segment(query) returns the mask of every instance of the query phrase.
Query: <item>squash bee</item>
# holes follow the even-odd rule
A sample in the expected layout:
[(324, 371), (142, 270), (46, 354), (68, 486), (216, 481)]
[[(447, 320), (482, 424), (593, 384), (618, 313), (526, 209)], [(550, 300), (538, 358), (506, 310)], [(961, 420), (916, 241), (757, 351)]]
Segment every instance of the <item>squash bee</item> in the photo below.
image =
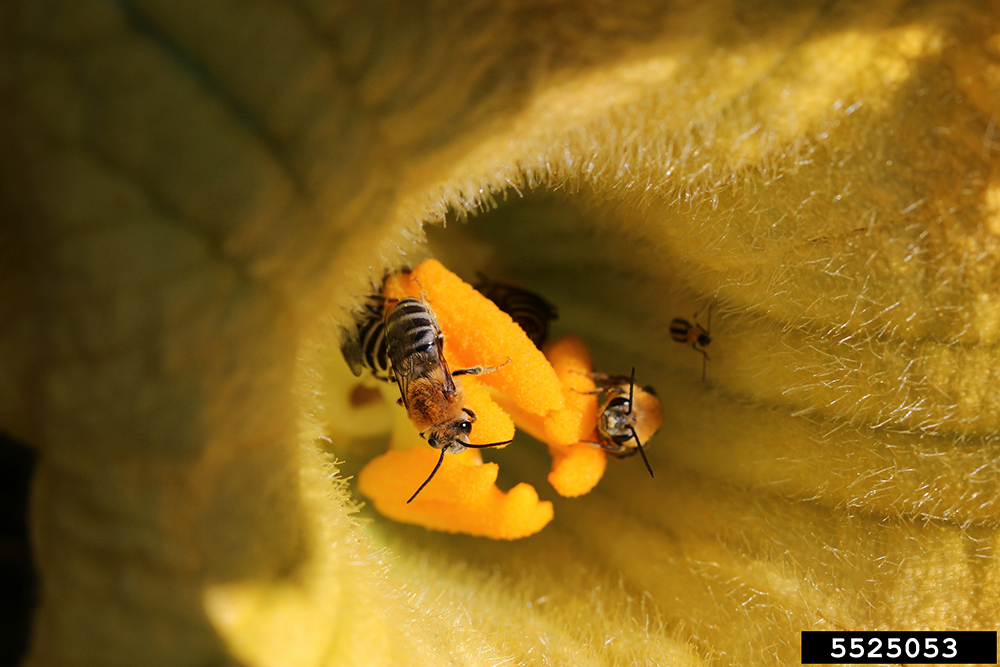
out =
[(354, 313), (353, 330), (347, 327), (342, 327), (340, 341), (341, 352), (355, 376), (360, 376), (364, 369), (368, 369), (376, 379), (388, 382), (389, 363), (384, 331), (383, 297), (374, 294), (369, 296), (363, 306)]
[(597, 429), (599, 442), (586, 441), (600, 447), (609, 454), (618, 458), (626, 458), (639, 452), (651, 476), (655, 477), (642, 446), (642, 441), (648, 442), (660, 428), (663, 418), (661, 403), (652, 387), (635, 388), (635, 367), (630, 376), (593, 373), (588, 375), (603, 386), (589, 393), (604, 394), (607, 398), (599, 411)]
[(686, 344), (690, 343), (692, 348), (703, 355), (703, 382), (706, 376), (706, 365), (709, 357), (705, 348), (712, 342), (709, 331), (711, 316), (711, 308), (708, 312), (708, 324), (703, 328), (697, 322), (693, 324), (682, 318), (673, 318), (670, 328), (670, 335), (675, 341)]
[(550, 321), (559, 317), (555, 306), (538, 294), (513, 284), (495, 282), (481, 272), (476, 274), (480, 282), (473, 287), (491, 301), (501, 310), (510, 316), (520, 327), (534, 344), (540, 349), (547, 339)]
[(407, 297), (397, 302), (385, 315), (384, 336), (389, 362), (389, 379), (397, 383), (401, 396), (398, 402), (404, 407), (411, 422), (432, 447), (441, 450), (441, 455), (430, 475), (407, 502), (412, 502), (439, 470), (446, 453), (459, 454), (467, 448), (488, 448), (507, 444), (511, 441), (474, 445), (461, 438), (468, 436), (476, 419), (475, 413), (464, 405), (464, 394), (459, 375), (478, 375), (497, 370), (497, 368), (477, 367), (451, 371), (443, 354), (444, 336), (429, 305), (422, 299)]

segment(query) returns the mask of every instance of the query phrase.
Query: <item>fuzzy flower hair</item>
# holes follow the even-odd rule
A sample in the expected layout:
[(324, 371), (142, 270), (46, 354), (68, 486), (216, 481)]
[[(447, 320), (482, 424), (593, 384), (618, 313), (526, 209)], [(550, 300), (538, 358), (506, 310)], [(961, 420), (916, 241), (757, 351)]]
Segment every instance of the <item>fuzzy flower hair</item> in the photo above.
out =
[[(424, 1), (13, 0), (2, 11), (0, 93), (0, 429), (37, 450), (29, 519), (40, 588), (26, 664), (31, 665), (652, 665), (798, 664), (800, 630), (995, 629), (1000, 623), (1000, 465), (1000, 171), (1000, 12), (989, 3), (778, 3), (492, 0)], [(385, 448), (393, 406), (360, 388), (337, 351), (337, 329), (387, 272), (431, 256), (462, 277), (479, 271), (530, 286), (559, 306), (556, 334), (577, 333), (589, 346), (595, 368), (627, 374), (632, 365), (663, 401), (663, 426), (648, 452), (654, 480), (638, 459), (609, 462), (601, 483), (583, 498), (562, 498), (551, 490), (547, 448), (526, 436), (497, 454), (502, 490), (527, 482), (554, 508), (552, 521), (532, 536), (510, 542), (443, 533), (396, 522), (361, 504), (356, 475)], [(712, 337), (704, 382), (701, 355), (669, 336), (675, 317), (709, 325)]]

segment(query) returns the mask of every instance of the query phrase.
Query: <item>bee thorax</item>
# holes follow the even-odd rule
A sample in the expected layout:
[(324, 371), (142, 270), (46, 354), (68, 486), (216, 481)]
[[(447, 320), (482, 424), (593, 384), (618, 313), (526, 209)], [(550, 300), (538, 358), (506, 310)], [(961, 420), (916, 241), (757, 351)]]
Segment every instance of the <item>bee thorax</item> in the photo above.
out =
[(419, 378), (411, 381), (408, 394), (408, 415), (410, 420), (419, 431), (423, 432), (434, 427), (456, 420), (462, 415), (462, 409), (464, 402), (464, 395), (460, 388), (452, 395), (444, 394), (434, 381), (428, 378)]

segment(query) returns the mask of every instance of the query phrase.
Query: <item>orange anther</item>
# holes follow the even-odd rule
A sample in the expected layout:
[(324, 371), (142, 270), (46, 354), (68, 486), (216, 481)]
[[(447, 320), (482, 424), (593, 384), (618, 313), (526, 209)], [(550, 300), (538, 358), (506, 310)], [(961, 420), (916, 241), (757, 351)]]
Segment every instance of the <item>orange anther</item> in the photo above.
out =
[(552, 344), (547, 349), (547, 356), (561, 383), (565, 407), (548, 414), (545, 419), (545, 443), (568, 446), (590, 437), (596, 427), (597, 413), (597, 395), (588, 393), (595, 389), (596, 385), (588, 375), (592, 370), (592, 360), (584, 341), (575, 335), (568, 335)]
[(386, 282), (386, 298), (420, 297), (422, 288), (445, 336), (445, 355), (452, 370), (475, 366), (499, 367), (496, 371), (480, 376), (483, 382), (505, 394), (525, 410), (541, 416), (565, 406), (559, 379), (551, 365), (518, 325), (492, 302), (448, 270), (436, 260), (427, 260), (415, 268), (409, 275), (400, 274)]
[(560, 495), (574, 497), (588, 493), (600, 480), (606, 470), (606, 454), (599, 448), (581, 441), (594, 440), (598, 406), (596, 394), (588, 393), (595, 389), (595, 383), (589, 376), (592, 370), (591, 357), (585, 344), (578, 336), (569, 335), (550, 345), (546, 350), (547, 356), (561, 382), (565, 407), (541, 417), (526, 412), (502, 396), (498, 399), (517, 425), (535, 438), (547, 443), (553, 459), (553, 466), (548, 480)]
[[(493, 369), (478, 376), (464, 375), (455, 378), (464, 391), (464, 406), (476, 416), (466, 443), (485, 444), (510, 440), (514, 434), (514, 422), (491, 397), (486, 384), (506, 394), (519, 410), (539, 417), (565, 407), (562, 385), (551, 364), (510, 317), (435, 260), (428, 260), (409, 274), (398, 274), (385, 282), (387, 308), (407, 296), (426, 299), (445, 338), (444, 357), (452, 372), (477, 366)], [(496, 488), (497, 464), (482, 464), (479, 451), (445, 455), (436, 474), (410, 503), (406, 503), (428, 478), (441, 456), (439, 452), (421, 444), (411, 424), (398, 419), (390, 452), (371, 461), (359, 474), (359, 488), (382, 514), (394, 519), (433, 529), (503, 539), (514, 539), (535, 533), (552, 519), (552, 504), (540, 501), (533, 487), (522, 483), (505, 493)]]
[(553, 459), (552, 469), (547, 479), (558, 493), (565, 497), (574, 497), (586, 494), (593, 489), (603, 476), (607, 463), (607, 456), (601, 449), (584, 443), (566, 447), (555, 445), (548, 446)]
[(534, 489), (526, 484), (519, 484), (505, 494), (495, 486), (499, 466), (493, 463), (478, 465), (465, 459), (463, 455), (446, 455), (435, 478), (412, 503), (407, 504), (407, 499), (422, 482), (437, 461), (439, 454), (429, 448), (412, 448), (404, 451), (391, 451), (372, 460), (360, 473), (358, 479), (359, 489), (372, 500), (375, 507), (381, 514), (398, 521), (417, 524), (435, 530), (501, 539), (516, 539), (530, 535), (542, 529), (554, 516), (551, 502), (540, 502)]

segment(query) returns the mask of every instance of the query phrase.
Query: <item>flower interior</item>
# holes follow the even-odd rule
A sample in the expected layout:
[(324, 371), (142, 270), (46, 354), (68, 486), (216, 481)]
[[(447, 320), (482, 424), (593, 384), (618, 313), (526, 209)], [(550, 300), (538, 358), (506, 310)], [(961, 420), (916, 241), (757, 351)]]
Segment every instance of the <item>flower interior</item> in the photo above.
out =
[[(597, 409), (589, 350), (581, 338), (570, 335), (549, 345), (544, 356), (511, 317), (436, 260), (426, 260), (410, 273), (393, 275), (385, 284), (386, 310), (405, 297), (421, 297), (432, 308), (444, 335), (444, 356), (453, 371), (476, 366), (496, 368), (481, 375), (456, 378), (464, 387), (465, 404), (477, 417), (467, 442), (478, 445), (511, 440), (515, 423), (549, 446), (554, 464), (548, 480), (561, 496), (578, 496), (590, 491), (603, 475), (606, 455), (594, 445)], [(499, 466), (483, 463), (479, 450), (473, 449), (454, 455), (444, 455), (433, 479), (411, 503), (407, 500), (437, 462), (439, 454), (413, 437), (415, 428), (404, 419), (395, 419), (389, 451), (371, 461), (358, 476), (358, 488), (384, 516), (438, 530), (502, 539), (524, 538), (541, 530), (554, 516), (551, 502), (539, 501), (536, 489), (521, 482), (505, 493), (495, 486)]]

